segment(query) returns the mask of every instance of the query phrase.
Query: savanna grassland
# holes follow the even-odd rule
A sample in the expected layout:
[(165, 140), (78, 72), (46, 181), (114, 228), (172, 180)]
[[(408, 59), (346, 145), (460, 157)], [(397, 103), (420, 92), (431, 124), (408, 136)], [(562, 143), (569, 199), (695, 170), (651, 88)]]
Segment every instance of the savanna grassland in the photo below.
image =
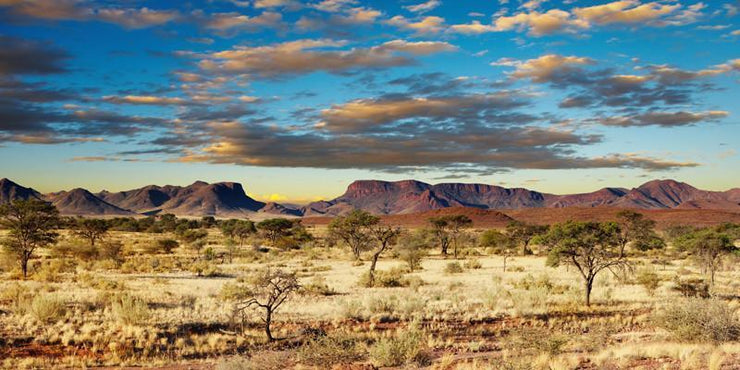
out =
[[(540, 228), (522, 249), (513, 227), (493, 231), (470, 225), (450, 237), (448, 255), (441, 254), (434, 228), (384, 228), (394, 234), (380, 254), (370, 283), (369, 269), (379, 247), (369, 238), (359, 251), (359, 260), (337, 230), (338, 225), (302, 227), (294, 221), (277, 237), (258, 224), (241, 234), (228, 227), (228, 220), (170, 220), (180, 227), (151, 221), (147, 230), (120, 231), (139, 221), (108, 220), (104, 232), (92, 244), (78, 229), (78, 220), (68, 220), (53, 243), (35, 251), (25, 279), (13, 254), (4, 253), (0, 286), (0, 367), (8, 368), (152, 367), (210, 369), (340, 368), (345, 369), (402, 368), (465, 369), (734, 369), (740, 367), (740, 263), (736, 249), (720, 255), (712, 284), (708, 264), (696, 250), (680, 247), (708, 232), (736, 235), (738, 225), (724, 225), (707, 231), (690, 228), (662, 229), (651, 235), (660, 237), (664, 245), (627, 249), (621, 263), (607, 267), (595, 276), (589, 306), (584, 303), (584, 277), (563, 253), (558, 264), (552, 252), (567, 243), (546, 237), (555, 228)], [(273, 286), (284, 287), (285, 299), (270, 316), (272, 341), (266, 336), (264, 298), (274, 293)]]

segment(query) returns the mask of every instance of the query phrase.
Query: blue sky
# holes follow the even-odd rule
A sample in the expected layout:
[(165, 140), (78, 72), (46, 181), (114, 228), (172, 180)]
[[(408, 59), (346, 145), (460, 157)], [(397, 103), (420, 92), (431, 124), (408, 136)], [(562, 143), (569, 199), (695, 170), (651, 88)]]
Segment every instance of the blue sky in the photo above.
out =
[(740, 185), (737, 139), (740, 135), (737, 107), (740, 73), (738, 2), (654, 1), (484, 1), (226, 0), (190, 1), (0, 0), (0, 156), (0, 175), (45, 192), (84, 186), (92, 190), (122, 190), (150, 184), (187, 184), (197, 180), (242, 182), (249, 193), (259, 199), (300, 202), (335, 197), (354, 179), (368, 179), (479, 182), (559, 193), (584, 192), (607, 186), (633, 187), (652, 178), (674, 178), (706, 189), (723, 190)]

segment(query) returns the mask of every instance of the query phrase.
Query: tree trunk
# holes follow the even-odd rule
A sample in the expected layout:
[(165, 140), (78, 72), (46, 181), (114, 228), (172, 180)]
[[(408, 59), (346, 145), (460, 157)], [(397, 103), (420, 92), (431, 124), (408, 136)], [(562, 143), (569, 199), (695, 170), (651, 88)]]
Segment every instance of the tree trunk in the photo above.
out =
[(28, 259), (27, 259), (24, 257), (22, 257), (21, 260), (21, 267), (24, 280), (27, 278), (28, 266)]
[(507, 260), (508, 256), (506, 255), (504, 255), (503, 258), (503, 272), (506, 272)]
[(379, 258), (380, 254), (381, 253), (377, 253), (373, 255), (372, 261), (370, 266), (369, 275), (369, 279), (370, 287), (374, 286), (374, 277), (377, 262)]
[(272, 311), (268, 309), (266, 313), (265, 326), (265, 331), (268, 341), (270, 342), (274, 341), (274, 339), (271, 333), (271, 327), (270, 329), (271, 323), (271, 319)]
[(442, 242), (441, 245), (442, 251), (441, 249), (442, 254), (446, 257), (448, 253), (448, 243), (444, 242)]
[(586, 281), (585, 288), (585, 302), (586, 306), (590, 306), (590, 297), (593, 286), (593, 277), (589, 277)]

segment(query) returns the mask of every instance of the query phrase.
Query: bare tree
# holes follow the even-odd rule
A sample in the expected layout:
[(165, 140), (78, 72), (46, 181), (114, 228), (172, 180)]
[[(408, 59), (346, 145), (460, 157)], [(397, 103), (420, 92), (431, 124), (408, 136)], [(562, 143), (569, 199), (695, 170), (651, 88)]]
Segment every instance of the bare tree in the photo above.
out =
[(59, 211), (54, 206), (44, 201), (32, 200), (19, 200), (0, 206), (0, 226), (9, 230), (8, 236), (2, 241), (6, 249), (18, 258), (24, 279), (28, 276), (28, 263), (36, 249), (50, 245), (56, 242), (58, 235), (56, 231), (60, 223)]
[(251, 297), (248, 299), (238, 303), (235, 308), (235, 312), (243, 312), (248, 309), (254, 309), (263, 310), (263, 314), (261, 318), (264, 324), (265, 333), (269, 342), (275, 340), (272, 334), (271, 329), (274, 314), (278, 309), (290, 296), (294, 292), (300, 288), (295, 274), (285, 272), (281, 270), (274, 270), (266, 269), (257, 274), (250, 283)]

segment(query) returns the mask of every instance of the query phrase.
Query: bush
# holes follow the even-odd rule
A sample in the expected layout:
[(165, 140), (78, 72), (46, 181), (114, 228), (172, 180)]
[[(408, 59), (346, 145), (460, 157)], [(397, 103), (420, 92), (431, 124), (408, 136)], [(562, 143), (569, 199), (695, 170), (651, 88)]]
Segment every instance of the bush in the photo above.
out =
[(146, 245), (143, 247), (145, 254), (171, 254), (173, 250), (179, 246), (179, 242), (173, 239), (162, 239)]
[(701, 279), (689, 279), (683, 280), (676, 276), (674, 290), (680, 292), (684, 297), (693, 298), (710, 298), (709, 288), (709, 284), (705, 281)]
[(246, 300), (253, 294), (249, 288), (246, 284), (235, 283), (227, 282), (222, 287), (218, 295), (220, 299), (228, 301), (233, 301)]
[(405, 287), (409, 285), (410, 281), (405, 276), (405, 271), (400, 268), (393, 268), (389, 270), (375, 270), (374, 281), (371, 285), (370, 275), (369, 271), (362, 275), (359, 281), (359, 285), (363, 287)]
[(406, 364), (415, 363), (420, 366), (429, 366), (431, 363), (430, 355), (424, 350), (424, 342), (423, 333), (417, 328), (412, 328), (395, 337), (386, 337), (381, 339), (370, 348), (370, 357), (373, 364), (380, 367), (389, 367), (400, 366)]
[(55, 297), (43, 294), (39, 294), (30, 302), (30, 314), (40, 321), (47, 323), (56, 322), (64, 316), (66, 310), (65, 303), (61, 300)]
[(448, 274), (462, 273), (464, 271), (462, 265), (458, 262), (449, 262), (445, 267), (444, 272)]
[(732, 341), (740, 339), (740, 324), (733, 311), (726, 303), (716, 300), (690, 299), (683, 299), (671, 303), (655, 316), (654, 320), (657, 325), (669, 331), (676, 339), (684, 341), (707, 342), (719, 342)]
[(324, 277), (320, 276), (315, 276), (311, 281), (311, 282), (302, 286), (301, 293), (309, 295), (322, 296), (328, 296), (337, 295), (336, 291), (328, 286)]
[(652, 297), (659, 286), (660, 286), (661, 280), (658, 274), (650, 270), (643, 270), (638, 273), (636, 277), (636, 282), (644, 287), (647, 292)]
[(143, 299), (134, 297), (127, 294), (123, 294), (112, 299), (111, 310), (112, 315), (119, 321), (126, 324), (135, 325), (140, 325), (146, 323), (150, 316), (150, 312), (147, 304)]
[(328, 368), (334, 365), (344, 365), (363, 360), (365, 356), (364, 346), (355, 338), (345, 335), (338, 336), (322, 336), (309, 341), (302, 346), (298, 351), (298, 359), (301, 364), (312, 366), (317, 366), (323, 368)]
[(467, 259), (464, 265), (465, 268), (470, 269), (481, 269), (482, 267), (482, 265), (479, 260), (475, 259)]

